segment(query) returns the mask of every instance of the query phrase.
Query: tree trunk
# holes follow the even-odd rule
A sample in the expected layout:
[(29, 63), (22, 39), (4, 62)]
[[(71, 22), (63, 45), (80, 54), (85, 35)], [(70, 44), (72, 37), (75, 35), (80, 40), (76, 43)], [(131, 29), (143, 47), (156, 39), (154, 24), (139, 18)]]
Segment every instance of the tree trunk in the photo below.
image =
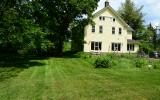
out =
[(55, 42), (55, 47), (56, 51), (55, 52), (55, 56), (62, 56), (63, 54), (63, 48), (64, 42), (64, 38), (62, 34), (58, 33), (58, 36)]
[(62, 56), (63, 54), (63, 46), (64, 40), (63, 39), (59, 39), (58, 41), (57, 50), (56, 49), (57, 53), (56, 55), (58, 56)]

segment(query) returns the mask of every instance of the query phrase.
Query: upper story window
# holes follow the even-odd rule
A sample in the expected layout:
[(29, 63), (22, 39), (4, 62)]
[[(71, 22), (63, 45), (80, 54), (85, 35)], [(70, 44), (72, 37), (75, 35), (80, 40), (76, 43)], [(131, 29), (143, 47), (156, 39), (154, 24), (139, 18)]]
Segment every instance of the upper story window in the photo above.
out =
[(101, 24), (99, 27), (99, 33), (103, 33), (103, 26)]
[(105, 21), (105, 16), (100, 16), (99, 19), (101, 21)]
[(112, 34), (115, 34), (115, 27), (112, 27)]
[(119, 28), (119, 33), (121, 36), (122, 32), (122, 28)]
[(102, 49), (102, 42), (98, 42), (92, 41), (91, 44), (91, 50), (96, 50), (97, 51)]
[(105, 21), (105, 17), (103, 15), (103, 21)]
[(101, 17), (100, 15), (99, 20), (102, 20), (102, 16)]
[(95, 25), (92, 25), (92, 33), (95, 33)]
[(117, 19), (113, 18), (113, 22), (117, 21), (115, 20)]

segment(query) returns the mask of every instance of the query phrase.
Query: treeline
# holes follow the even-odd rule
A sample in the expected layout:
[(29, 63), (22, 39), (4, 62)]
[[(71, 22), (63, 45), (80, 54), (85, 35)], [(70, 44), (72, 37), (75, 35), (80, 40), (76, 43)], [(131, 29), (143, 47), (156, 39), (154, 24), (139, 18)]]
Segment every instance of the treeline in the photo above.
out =
[[(63, 51), (64, 42), (72, 39), (72, 50), (74, 52), (83, 50), (84, 26), (91, 22), (92, 22), (92, 14), (96, 9), (98, 5), (99, 0), (1, 0), (0, 3), (0, 53), (7, 53), (24, 54), (47, 55), (58, 55), (58, 56), (62, 55)], [(151, 24), (145, 27), (144, 22), (144, 15), (142, 11), (143, 6), (137, 8), (133, 1), (129, 0), (126, 0), (121, 6), (118, 11), (120, 15), (134, 30), (133, 38), (136, 40), (140, 40), (140, 49), (146, 52), (148, 52), (159, 49), (160, 40), (157, 39), (156, 31)], [(87, 16), (87, 18), (83, 16)]]
[[(64, 42), (70, 39), (72, 39), (72, 41), (82, 43), (83, 41), (83, 29), (86, 24), (91, 21), (92, 13), (97, 7), (98, 1), (100, 0), (44, 0), (1, 0), (0, 5), (0, 52), (3, 53), (12, 53), (29, 54), (44, 55), (42, 54), (51, 55), (62, 55)], [(75, 51), (82, 49), (82, 46), (78, 46), (74, 43), (72, 43), (72, 49)], [(87, 16), (87, 18), (84, 18), (83, 15)], [(80, 26), (80, 28), (77, 27)], [(75, 31), (78, 30), (77, 32)]]
[(139, 49), (140, 53), (142, 51), (147, 54), (151, 52), (156, 50), (159, 51), (160, 51), (160, 39), (157, 37), (156, 30), (151, 23), (149, 25), (145, 25), (144, 14), (142, 10), (143, 8), (143, 6), (137, 7), (135, 3), (133, 2), (135, 1), (129, 0), (125, 0), (125, 2), (121, 4), (121, 6), (118, 11), (118, 12), (123, 19), (124, 19), (126, 23), (134, 29), (133, 34), (133, 38), (134, 40), (138, 40), (139, 41), (140, 51)]

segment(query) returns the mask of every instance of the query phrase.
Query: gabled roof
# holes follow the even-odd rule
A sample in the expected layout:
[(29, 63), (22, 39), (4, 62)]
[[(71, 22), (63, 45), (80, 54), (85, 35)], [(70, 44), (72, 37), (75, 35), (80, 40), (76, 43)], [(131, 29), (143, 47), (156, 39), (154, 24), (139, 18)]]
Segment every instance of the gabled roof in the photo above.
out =
[(107, 10), (109, 10), (114, 14), (117, 19), (119, 19), (119, 21), (123, 24), (124, 24), (125, 27), (130, 31), (135, 31), (125, 22), (115, 10), (114, 10), (110, 5), (106, 7), (93, 14), (93, 18), (97, 17), (98, 16)]

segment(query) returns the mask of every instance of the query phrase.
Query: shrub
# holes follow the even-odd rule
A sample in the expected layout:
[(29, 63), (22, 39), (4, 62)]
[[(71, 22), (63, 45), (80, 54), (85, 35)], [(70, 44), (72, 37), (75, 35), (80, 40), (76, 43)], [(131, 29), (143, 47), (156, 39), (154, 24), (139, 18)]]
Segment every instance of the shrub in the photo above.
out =
[(137, 68), (141, 68), (147, 65), (148, 64), (147, 60), (143, 59), (137, 59), (135, 62), (135, 64)]
[(94, 63), (96, 69), (97, 68), (107, 68), (111, 67), (112, 63), (112, 60), (109, 58), (97, 58)]
[(159, 69), (160, 67), (160, 63), (156, 62), (154, 62), (153, 67), (155, 69)]

